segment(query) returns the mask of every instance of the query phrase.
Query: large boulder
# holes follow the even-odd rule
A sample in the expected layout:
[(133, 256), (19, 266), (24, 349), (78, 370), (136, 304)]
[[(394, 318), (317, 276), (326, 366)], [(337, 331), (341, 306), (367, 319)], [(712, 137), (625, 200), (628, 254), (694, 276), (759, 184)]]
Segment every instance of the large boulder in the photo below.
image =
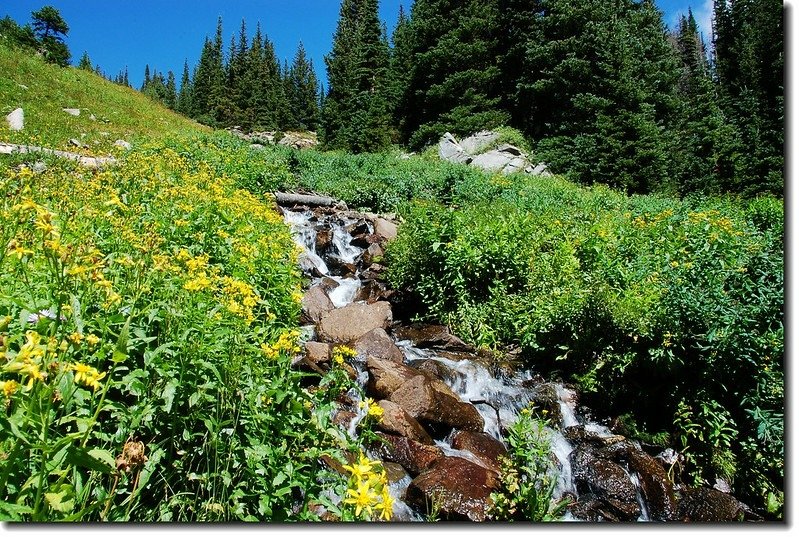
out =
[(312, 287), (306, 292), (301, 300), (302, 308), (302, 321), (308, 323), (316, 323), (320, 321), (324, 313), (335, 309), (334, 305), (327, 293), (321, 286), (317, 285)]
[(493, 150), (486, 153), (480, 154), (474, 158), (471, 164), (472, 166), (491, 172), (503, 172), (508, 165), (513, 160), (514, 156), (498, 150)]
[(453, 429), (482, 432), (484, 428), (484, 420), (475, 407), (468, 403), (462, 401), (447, 385), (440, 381), (430, 379), (422, 375), (418, 375), (405, 382), (387, 398), (396, 403), (435, 434), (442, 437)]
[(431, 506), (435, 506), (439, 515), (448, 520), (466, 520), (476, 522), (485, 521), (487, 512), (491, 504), (490, 494), (499, 487), (499, 477), (497, 473), (465, 459), (457, 457), (443, 457), (415, 478), (408, 487), (406, 494), (406, 503), (426, 512)]
[(389, 242), (395, 239), (398, 233), (398, 228), (396, 224), (383, 218), (377, 218), (374, 222), (374, 233), (381, 242)]
[(342, 308), (329, 311), (322, 314), (318, 326), (318, 339), (325, 342), (338, 343), (349, 343), (358, 339), (376, 328), (387, 328), (392, 320), (391, 305), (387, 302), (382, 301), (371, 304), (350, 304)]
[(448, 162), (469, 164), (472, 160), (472, 158), (457, 141), (453, 135), (446, 132), (439, 142), (439, 157), (443, 160)]
[(622, 521), (636, 521), (641, 514), (640, 507), (637, 500), (636, 489), (625, 470), (619, 465), (612, 461), (598, 456), (591, 449), (581, 445), (571, 453), (570, 458), (573, 478), (578, 494), (582, 495), (587, 494), (599, 502), (612, 513), (614, 519)]
[(429, 325), (415, 324), (413, 325), (400, 327), (396, 331), (397, 338), (401, 340), (410, 340), (417, 348), (431, 348), (443, 350), (468, 352), (475, 349), (450, 333), (449, 329), (445, 326), (439, 325)]
[(22, 108), (17, 108), (6, 116), (6, 120), (11, 131), (19, 131), (23, 130), (24, 126), (24, 112)]
[(474, 155), (484, 151), (496, 142), (499, 137), (498, 133), (491, 131), (484, 130), (474, 134), (462, 140), (459, 145), (467, 154)]
[(379, 422), (376, 426), (378, 430), (399, 435), (423, 444), (432, 445), (434, 444), (433, 440), (420, 424), (397, 404), (387, 400), (382, 400), (377, 404), (383, 409), (383, 413)]
[(380, 440), (379, 444), (374, 448), (381, 460), (399, 464), (411, 475), (416, 476), (422, 472), (444, 456), (442, 449), (434, 445), (425, 444), (402, 436), (377, 432), (376, 434)]
[(373, 357), (400, 363), (404, 362), (404, 353), (399, 349), (391, 338), (383, 328), (376, 328), (360, 338), (356, 341), (354, 347), (357, 353), (364, 358), (369, 357)]
[(368, 395), (377, 399), (386, 399), (410, 379), (420, 375), (418, 371), (410, 367), (398, 362), (372, 357), (367, 357), (366, 364), (366, 369), (368, 373), (368, 378), (366, 389)]
[(490, 435), (484, 432), (458, 431), (454, 436), (452, 440), (452, 447), (456, 449), (470, 452), (479, 460), (482, 465), (489, 469), (499, 472), (501, 468), (500, 457), (507, 456), (507, 449), (502, 443)]
[(677, 516), (680, 521), (689, 522), (728, 522), (748, 520), (755, 520), (759, 518), (745, 505), (730, 495), (717, 490), (706, 488), (696, 488), (684, 491), (677, 508)]

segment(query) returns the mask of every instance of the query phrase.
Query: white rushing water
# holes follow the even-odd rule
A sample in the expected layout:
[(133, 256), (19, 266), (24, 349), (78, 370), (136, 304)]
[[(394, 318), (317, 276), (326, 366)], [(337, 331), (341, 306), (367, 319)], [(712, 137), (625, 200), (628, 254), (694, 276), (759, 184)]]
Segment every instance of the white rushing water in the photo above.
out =
[[(482, 364), (470, 359), (455, 360), (438, 354), (433, 350), (415, 347), (409, 340), (395, 341), (404, 354), (406, 363), (410, 365), (426, 360), (437, 361), (450, 372), (443, 380), (462, 401), (473, 404), (485, 421), (484, 432), (504, 443), (503, 431), (517, 419), (520, 412), (531, 400), (529, 385), (534, 377), (532, 371), (522, 371), (508, 377), (497, 377)], [(577, 393), (559, 384), (554, 384), (561, 415), (561, 424), (550, 432), (552, 457), (557, 471), (554, 495), (556, 499), (569, 495), (576, 496), (577, 492), (573, 478), (570, 456), (574, 448), (561, 431), (566, 428), (581, 425), (588, 431), (602, 437), (613, 436), (606, 426), (578, 418), (576, 407)], [(330, 275), (328, 265), (316, 252), (317, 227), (311, 211), (299, 212), (285, 211), (285, 221), (290, 225), (295, 242), (304, 250), (300, 260), (305, 270), (310, 272), (314, 269), (339, 284), (327, 293), (334, 306), (339, 309), (353, 302), (361, 285), (358, 274), (348, 278)], [(355, 264), (364, 249), (351, 245), (352, 238), (346, 229), (357, 220), (336, 217), (324, 222), (331, 228), (333, 251), (329, 254), (346, 264)], [(423, 518), (400, 500), (412, 479), (408, 476), (391, 485), (391, 493), (395, 500), (395, 520), (419, 521)], [(446, 455), (464, 458), (483, 465), (481, 461), (470, 452), (452, 448), (451, 436), (443, 440), (436, 440), (436, 444)], [(636, 487), (642, 512), (640, 521), (649, 520), (637, 475), (629, 472), (630, 479)], [(358, 408), (356, 415), (348, 425), (348, 434), (355, 436), (358, 424), (364, 417), (366, 409)], [(356, 363), (359, 385), (364, 386), (369, 378), (363, 363)], [(360, 401), (360, 395), (352, 390), (349, 395), (356, 403)], [(562, 520), (577, 520), (568, 511)], [(318, 284), (322, 278), (316, 278), (312, 284)]]

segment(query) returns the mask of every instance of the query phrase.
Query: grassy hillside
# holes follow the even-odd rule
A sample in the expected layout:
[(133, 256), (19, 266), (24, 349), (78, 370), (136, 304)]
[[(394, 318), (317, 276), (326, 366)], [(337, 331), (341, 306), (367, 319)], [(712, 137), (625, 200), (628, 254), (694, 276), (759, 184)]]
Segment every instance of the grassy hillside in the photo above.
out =
[[(143, 139), (178, 133), (207, 132), (208, 129), (163, 107), (136, 91), (110, 82), (93, 73), (75, 68), (63, 68), (47, 63), (35, 56), (21, 53), (0, 45), (0, 117), (19, 107), (23, 108), (25, 116), (25, 129), (18, 132), (10, 131), (6, 120), (0, 121), (0, 141), (44, 146), (56, 149), (77, 150), (68, 144), (71, 138), (77, 139), (90, 148), (81, 151), (92, 156), (114, 153), (113, 143), (120, 138), (132, 143)], [(82, 110), (78, 117), (65, 113), (63, 108), (76, 108)]]

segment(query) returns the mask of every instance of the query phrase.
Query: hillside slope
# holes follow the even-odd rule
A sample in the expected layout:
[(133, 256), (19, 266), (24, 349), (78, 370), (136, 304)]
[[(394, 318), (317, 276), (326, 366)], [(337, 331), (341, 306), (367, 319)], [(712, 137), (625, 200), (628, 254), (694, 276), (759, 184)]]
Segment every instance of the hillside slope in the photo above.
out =
[[(132, 143), (138, 140), (172, 133), (209, 131), (209, 129), (173, 112), (133, 89), (115, 84), (91, 72), (74, 68), (63, 68), (44, 62), (41, 58), (16, 51), (0, 45), (0, 114), (2, 118), (20, 106), (24, 110), (25, 125), (23, 131), (11, 131), (6, 120), (0, 121), (0, 141), (44, 146), (56, 149), (76, 150), (68, 141), (74, 138), (89, 147), (80, 149), (85, 153), (95, 155), (113, 153), (113, 143), (120, 138)], [(63, 108), (80, 109), (80, 116), (74, 116), (64, 112)]]

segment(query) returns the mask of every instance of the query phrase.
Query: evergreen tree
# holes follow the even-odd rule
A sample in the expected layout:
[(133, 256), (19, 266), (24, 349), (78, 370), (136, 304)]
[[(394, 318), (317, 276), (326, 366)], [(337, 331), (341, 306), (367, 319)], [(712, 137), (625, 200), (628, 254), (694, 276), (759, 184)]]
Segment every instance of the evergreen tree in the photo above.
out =
[(183, 115), (190, 116), (192, 112), (192, 84), (187, 60), (185, 60), (180, 86), (180, 89), (177, 97), (176, 110)]
[[(392, 116), (392, 124), (400, 131), (406, 130), (405, 122), (410, 112), (406, 98), (410, 82), (410, 77), (413, 66), (413, 56), (411, 44), (412, 33), (410, 20), (401, 4), (398, 19), (392, 37), (392, 46), (391, 50), (387, 97)], [(392, 135), (398, 141), (399, 133)]]
[(680, 103), (676, 124), (675, 147), (673, 154), (675, 189), (683, 194), (696, 191), (711, 193), (730, 190), (735, 174), (734, 157), (740, 150), (738, 132), (726, 120), (718, 104), (718, 96), (710, 75), (710, 68), (705, 47), (690, 8), (687, 17), (681, 17), (674, 42), (681, 60), (681, 75), (678, 84)]
[(165, 92), (164, 103), (169, 109), (175, 110), (177, 105), (177, 95), (176, 82), (175, 75), (173, 71), (169, 70), (167, 75), (167, 79), (165, 87)]
[(759, 192), (782, 193), (784, 186), (783, 170), (784, 166), (784, 41), (783, 4), (778, 0), (715, 0), (714, 51), (716, 74), (723, 110), (738, 130), (744, 150), (736, 164), (736, 176), (732, 190), (753, 194)]
[(31, 13), (32, 19), (33, 31), (39, 42), (39, 48), (46, 60), (52, 63), (63, 66), (69, 65), (71, 55), (67, 46), (64, 42), (64, 38), (69, 33), (69, 26), (63, 18), (58, 10), (52, 6), (45, 6), (39, 10)]
[(0, 20), (0, 37), (6, 43), (12, 46), (33, 49), (37, 49), (39, 44), (31, 26), (27, 25), (21, 27), (12, 19), (8, 15)]
[(141, 88), (140, 89), (141, 92), (144, 92), (146, 88), (150, 85), (151, 81), (151, 76), (149, 64), (146, 64), (145, 69), (143, 83)]
[(390, 142), (390, 117), (387, 82), (389, 56), (386, 38), (378, 17), (377, 0), (343, 0), (331, 54), (325, 58), (328, 70), (328, 92), (323, 113), (323, 141), (328, 148), (348, 149), (355, 152), (376, 151), (387, 147)]
[(402, 134), (412, 147), (419, 147), (437, 140), (446, 130), (462, 136), (482, 129), (495, 127), (508, 123), (509, 115), (500, 107), (502, 74), (496, 62), (500, 49), (498, 0), (417, 0), (412, 6), (410, 30), (413, 67), (405, 97), (406, 122)]
[(525, 96), (524, 108), (520, 110), (529, 134), (539, 141), (539, 149), (556, 171), (567, 173), (575, 180), (585, 183), (599, 182), (636, 192), (647, 192), (668, 182), (671, 139), (670, 123), (676, 108), (676, 87), (679, 74), (678, 57), (667, 39), (661, 15), (651, 0), (587, 0), (575, 4), (570, 0), (539, 0), (532, 22), (522, 72), (518, 82), (519, 94)]
[(88, 52), (84, 51), (80, 59), (77, 67), (84, 70), (93, 71), (92, 63), (89, 57)]
[(319, 105), (318, 101), (319, 91), (319, 83), (314, 69), (312, 60), (308, 60), (303, 43), (300, 42), (291, 67), (288, 72), (288, 78), (290, 85), (289, 103), (292, 116), (296, 123), (296, 127), (305, 130), (316, 131), (319, 120)]
[(246, 31), (246, 22), (242, 19), (237, 45), (235, 41), (231, 41), (229, 60), (227, 82), (227, 87), (231, 102), (233, 112), (229, 122), (232, 125), (236, 125), (241, 126), (246, 116), (247, 99), (244, 81), (245, 72), (248, 65), (247, 61), (248, 57), (248, 41)]

